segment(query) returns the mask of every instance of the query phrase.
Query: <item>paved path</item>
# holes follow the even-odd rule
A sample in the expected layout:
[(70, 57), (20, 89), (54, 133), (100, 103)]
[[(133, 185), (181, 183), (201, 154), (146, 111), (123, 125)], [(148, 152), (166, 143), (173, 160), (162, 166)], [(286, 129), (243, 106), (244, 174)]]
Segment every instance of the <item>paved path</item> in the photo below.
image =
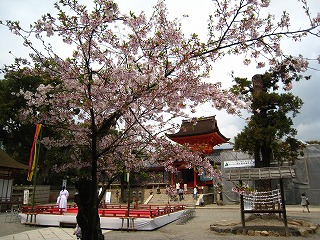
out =
[[(119, 240), (123, 239), (130, 240), (144, 239), (153, 240), (191, 240), (234, 239), (238, 240), (243, 239), (266, 239), (266, 237), (257, 237), (231, 235), (220, 235), (210, 230), (210, 224), (218, 222), (240, 222), (240, 213), (238, 205), (227, 205), (225, 206), (209, 205), (208, 206), (199, 208), (196, 209), (196, 217), (185, 224), (179, 225), (174, 222), (154, 231), (138, 231), (134, 232), (120, 231), (116, 231), (102, 230), (107, 240)], [(76, 239), (72, 228), (46, 227), (32, 227), (23, 225), (17, 222), (5, 222), (5, 213), (0, 213), (0, 240), (63, 240)], [(302, 213), (302, 207), (289, 205), (287, 208), (287, 213), (288, 219), (300, 219), (318, 224), (320, 224), (320, 206), (310, 206), (311, 213)], [(310, 235), (307, 239), (320, 239), (320, 233), (314, 235)], [(276, 237), (277, 240), (288, 239), (284, 237)], [(268, 239), (272, 239), (270, 236)]]
[(42, 228), (34, 230), (31, 230), (19, 233), (6, 236), (0, 237), (1, 240), (25, 240), (29, 239), (36, 240), (50, 240), (48, 239), (55, 240), (68, 240), (77, 239), (75, 235), (73, 235), (73, 233), (74, 229), (70, 228), (46, 227), (48, 228)]

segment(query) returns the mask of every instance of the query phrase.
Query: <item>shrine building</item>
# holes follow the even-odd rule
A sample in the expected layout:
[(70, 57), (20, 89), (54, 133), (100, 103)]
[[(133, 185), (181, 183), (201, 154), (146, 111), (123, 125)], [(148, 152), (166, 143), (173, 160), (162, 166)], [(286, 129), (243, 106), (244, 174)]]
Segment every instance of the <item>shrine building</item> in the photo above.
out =
[[(209, 155), (213, 152), (213, 148), (218, 145), (229, 142), (229, 138), (227, 138), (221, 134), (217, 125), (217, 121), (214, 116), (198, 118), (195, 122), (188, 120), (183, 120), (182, 124), (178, 132), (173, 134), (167, 134), (167, 137), (171, 140), (181, 145), (188, 144), (191, 150), (199, 152), (203, 154), (203, 158)], [(205, 193), (208, 187), (213, 187), (213, 179), (207, 179), (203, 176), (198, 174), (198, 172), (194, 169), (188, 169), (184, 167), (183, 161), (176, 162), (176, 166), (179, 171), (171, 174), (171, 185), (178, 183), (183, 184), (189, 188), (191, 188), (197, 185), (199, 188), (200, 192)]]

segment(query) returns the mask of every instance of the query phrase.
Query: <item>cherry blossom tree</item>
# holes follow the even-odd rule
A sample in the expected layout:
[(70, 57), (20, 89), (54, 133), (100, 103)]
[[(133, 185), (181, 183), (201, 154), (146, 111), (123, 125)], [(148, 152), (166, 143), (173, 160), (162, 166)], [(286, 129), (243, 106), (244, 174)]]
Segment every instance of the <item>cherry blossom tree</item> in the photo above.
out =
[[(216, 8), (210, 17), (208, 26), (209, 34), (209, 38), (206, 46), (206, 50), (201, 52), (201, 55), (205, 55), (210, 57), (214, 62), (228, 54), (235, 55), (239, 55), (243, 57), (243, 64), (247, 65), (255, 63), (257, 68), (263, 68), (268, 66), (276, 70), (280, 69), (284, 65), (293, 65), (295, 70), (299, 72), (305, 71), (308, 66), (308, 60), (302, 56), (291, 56), (284, 53), (281, 48), (281, 40), (285, 38), (292, 39), (293, 42), (300, 42), (306, 36), (311, 35), (317, 38), (320, 37), (319, 27), (320, 21), (320, 13), (313, 17), (311, 15), (307, 0), (298, 0), (302, 5), (302, 9), (306, 15), (305, 28), (301, 27), (293, 29), (289, 13), (284, 10), (280, 20), (276, 21), (275, 16), (266, 10), (270, 4), (270, 0), (230, 0), (224, 1), (214, 0)], [(319, 58), (311, 60), (317, 60), (319, 63)]]
[[(235, 94), (221, 87), (219, 82), (213, 83), (208, 80), (211, 64), (228, 54), (245, 56), (244, 63), (249, 65), (253, 59), (257, 59), (258, 68), (266, 64), (259, 59), (263, 56), (274, 69), (283, 63), (294, 64), (297, 71), (304, 71), (308, 64), (301, 56), (297, 58), (285, 56), (281, 51), (280, 38), (284, 36), (298, 40), (307, 34), (317, 35), (320, 18), (311, 18), (305, 1), (302, 2), (311, 25), (309, 29), (291, 31), (289, 18), (285, 13), (280, 23), (275, 23), (271, 14), (263, 18), (258, 15), (261, 9), (268, 6), (267, 0), (214, 1), (217, 7), (209, 21), (209, 40), (202, 43), (196, 33), (187, 38), (183, 33), (177, 19), (169, 20), (167, 10), (163, 1), (158, 2), (151, 17), (147, 18), (143, 12), (138, 15), (132, 12), (128, 15), (121, 14), (115, 2), (103, 0), (94, 0), (94, 6), (92, 10), (74, 0), (61, 0), (54, 5), (58, 11), (56, 18), (50, 14), (44, 15), (27, 30), (22, 29), (17, 21), (0, 22), (25, 40), (24, 44), (32, 50), (30, 63), (24, 60), (12, 68), (6, 66), (6, 71), (14, 71), (17, 67), (22, 68), (29, 74), (33, 74), (50, 80), (52, 84), (40, 85), (36, 93), (21, 90), (20, 94), (27, 100), (29, 109), (21, 114), (26, 121), (43, 124), (55, 129), (59, 138), (45, 137), (42, 142), (48, 147), (69, 147), (73, 154), (73, 163), (67, 167), (82, 168), (82, 175), (77, 184), (78, 194), (75, 199), (79, 207), (77, 221), (82, 229), (83, 239), (104, 239), (100, 227), (98, 208), (100, 197), (97, 193), (97, 178), (102, 175), (111, 182), (124, 169), (128, 171), (137, 171), (146, 166), (146, 161), (164, 166), (169, 171), (175, 171), (173, 165), (174, 161), (184, 161), (187, 167), (196, 168), (212, 175), (219, 175), (206, 160), (202, 159), (199, 153), (190, 152), (188, 146), (174, 145), (164, 137), (164, 132), (173, 131), (178, 127), (174, 119), (188, 117), (188, 113), (194, 113), (199, 105), (210, 102), (215, 109), (226, 109), (229, 114), (237, 114), (245, 105)], [(53, 47), (47, 39), (60, 39), (73, 50), (72, 55), (64, 60)], [(43, 52), (36, 46), (29, 36), (33, 36), (43, 44)], [(138, 158), (141, 153), (148, 158)]]

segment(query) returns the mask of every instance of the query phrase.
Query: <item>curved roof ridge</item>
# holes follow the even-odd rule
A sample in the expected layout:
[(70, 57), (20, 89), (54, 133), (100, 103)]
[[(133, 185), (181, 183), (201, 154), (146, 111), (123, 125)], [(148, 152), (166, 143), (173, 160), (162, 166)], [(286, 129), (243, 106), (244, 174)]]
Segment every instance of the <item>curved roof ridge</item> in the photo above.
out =
[(4, 151), (1, 148), (0, 151), (0, 168), (23, 169), (27, 169), (28, 167), (28, 166), (19, 162), (15, 160), (11, 157)]

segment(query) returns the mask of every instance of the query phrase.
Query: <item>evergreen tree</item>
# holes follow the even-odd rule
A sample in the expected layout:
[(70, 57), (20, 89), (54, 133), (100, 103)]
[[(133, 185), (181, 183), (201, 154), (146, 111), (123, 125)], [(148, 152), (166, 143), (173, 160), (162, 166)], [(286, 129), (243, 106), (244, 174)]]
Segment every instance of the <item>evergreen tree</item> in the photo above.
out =
[[(242, 99), (251, 103), (252, 116), (243, 131), (236, 136), (235, 141), (235, 149), (247, 152), (255, 157), (255, 167), (270, 167), (271, 163), (274, 162), (281, 166), (285, 161), (292, 163), (298, 156), (302, 143), (294, 138), (297, 132), (293, 125), (293, 119), (298, 113), (303, 104), (302, 100), (298, 97), (289, 92), (293, 81), (298, 81), (303, 78), (295, 73), (290, 77), (286, 78), (288, 71), (294, 71), (294, 69), (289, 67), (283, 67), (278, 71), (271, 71), (261, 75), (256, 75), (250, 80), (242, 78), (235, 78), (236, 84), (231, 88), (235, 94), (241, 95)], [(283, 91), (279, 86), (283, 84)]]
[[(21, 118), (21, 112), (29, 108), (27, 101), (20, 93), (20, 91), (25, 91), (36, 92), (40, 84), (48, 83), (49, 82), (42, 77), (28, 74), (22, 70), (12, 69), (13, 70), (8, 72), (0, 82), (0, 137), (1, 147), (11, 156), (18, 161), (28, 166), (30, 152), (35, 130), (35, 125), (26, 119)], [(38, 171), (37, 184), (49, 184), (54, 185), (61, 184), (61, 179), (66, 175), (77, 175), (69, 172), (57, 173), (54, 170), (54, 166), (62, 163), (66, 163), (70, 157), (70, 152), (65, 148), (52, 148), (48, 151), (43, 145), (40, 149), (40, 160), (38, 164)], [(14, 180), (16, 184), (31, 184), (26, 181), (26, 174)], [(43, 131), (43, 135), (55, 135), (54, 131), (47, 126), (44, 126)], [(46, 111), (46, 109), (41, 110)]]
[(24, 164), (28, 163), (29, 154), (33, 136), (34, 129), (30, 123), (23, 124), (19, 116), (21, 109), (26, 107), (26, 101), (23, 96), (18, 96), (20, 89), (32, 91), (35, 91), (37, 86), (40, 84), (40, 80), (36, 77), (23, 75), (19, 72), (6, 74), (5, 79), (0, 81), (0, 127), (2, 144), (5, 151), (15, 159)]

